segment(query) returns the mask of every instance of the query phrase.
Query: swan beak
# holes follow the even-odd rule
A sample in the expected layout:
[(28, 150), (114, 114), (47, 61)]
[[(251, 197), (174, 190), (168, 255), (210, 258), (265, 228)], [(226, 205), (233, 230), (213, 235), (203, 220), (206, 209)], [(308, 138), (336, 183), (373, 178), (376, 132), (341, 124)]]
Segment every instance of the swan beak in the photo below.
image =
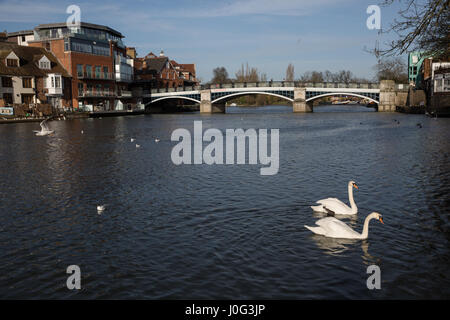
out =
[(357, 185), (355, 184), (353, 184), (354, 188), (359, 189)]
[(382, 217), (379, 217), (379, 221), (383, 224), (384, 224)]

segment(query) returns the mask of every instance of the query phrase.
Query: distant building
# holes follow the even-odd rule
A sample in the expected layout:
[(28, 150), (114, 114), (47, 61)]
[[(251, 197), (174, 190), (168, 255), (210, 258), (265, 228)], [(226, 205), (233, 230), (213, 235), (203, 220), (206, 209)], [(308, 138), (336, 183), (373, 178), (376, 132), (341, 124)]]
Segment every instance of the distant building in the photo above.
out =
[(22, 31), (7, 33), (7, 37), (8, 41), (13, 42), (19, 45), (28, 46), (28, 42), (34, 40), (34, 31), (32, 30), (24, 30)]
[(17, 43), (0, 41), (0, 97), (5, 105), (24, 104), (28, 105), (38, 103), (47, 104), (51, 104), (54, 108), (59, 109), (70, 106), (71, 100), (71, 76), (54, 55), (43, 48), (30, 47), (16, 44)]
[(411, 85), (418, 86), (423, 80), (421, 69), (424, 61), (424, 60), (429, 57), (422, 52), (417, 51), (409, 53), (408, 60), (408, 80)]
[(195, 74), (195, 64), (179, 64), (165, 56), (162, 50), (159, 56), (158, 56), (151, 52), (143, 58), (135, 58), (135, 81), (146, 85), (147, 88), (172, 88), (195, 85), (197, 82)]

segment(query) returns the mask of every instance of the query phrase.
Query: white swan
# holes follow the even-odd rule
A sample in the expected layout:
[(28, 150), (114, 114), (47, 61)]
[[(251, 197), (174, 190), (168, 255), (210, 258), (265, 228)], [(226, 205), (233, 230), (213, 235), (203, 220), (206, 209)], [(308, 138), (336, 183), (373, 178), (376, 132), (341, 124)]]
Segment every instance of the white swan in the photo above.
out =
[(46, 119), (45, 119), (40, 123), (41, 129), (40, 131), (34, 130), (34, 131), (36, 134), (36, 136), (43, 136), (48, 135), (54, 133), (54, 130), (50, 130), (46, 122), (48, 120)]
[(317, 227), (310, 227), (305, 225), (305, 227), (314, 233), (319, 235), (323, 235), (327, 237), (335, 238), (356, 239), (367, 239), (368, 235), (369, 221), (372, 219), (376, 219), (384, 224), (382, 219), (382, 215), (376, 212), (373, 212), (367, 216), (364, 223), (363, 230), (361, 234), (355, 231), (346, 224), (339, 220), (333, 217), (327, 217), (319, 220), (315, 223), (319, 226)]
[(321, 205), (315, 206), (310, 206), (314, 211), (319, 212), (338, 214), (351, 215), (357, 214), (358, 209), (354, 201), (353, 196), (353, 191), (352, 187), (358, 189), (358, 187), (354, 181), (349, 181), (348, 186), (348, 191), (349, 197), (350, 207), (338, 199), (336, 198), (331, 198), (323, 199), (316, 201)]

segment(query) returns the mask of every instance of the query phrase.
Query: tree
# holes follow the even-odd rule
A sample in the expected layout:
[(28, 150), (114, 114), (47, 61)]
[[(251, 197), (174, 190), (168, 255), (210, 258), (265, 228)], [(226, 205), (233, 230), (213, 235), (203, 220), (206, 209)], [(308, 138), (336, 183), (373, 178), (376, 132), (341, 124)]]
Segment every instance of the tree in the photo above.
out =
[(286, 70), (286, 74), (285, 81), (294, 81), (294, 67), (290, 62)]
[(450, 53), (450, 0), (384, 0), (383, 5), (388, 6), (396, 1), (405, 3), (403, 8), (398, 12), (400, 18), (394, 20), (390, 27), (385, 33), (393, 32), (397, 34), (398, 39), (389, 43), (387, 49), (382, 50), (375, 48), (373, 52), (378, 56), (391, 56), (395, 54), (402, 54), (409, 51), (420, 50), (436, 57), (448, 57)]
[(246, 65), (245, 70), (243, 64), (241, 65), (241, 69), (237, 71), (235, 75), (236, 77), (236, 81), (239, 82), (258, 82), (259, 80), (259, 73), (257, 68), (253, 67), (249, 67), (248, 63), (246, 63)]
[(408, 83), (408, 76), (406, 72), (407, 67), (402, 58), (397, 57), (393, 58), (388, 58), (380, 59), (374, 67), (377, 73), (377, 81), (384, 80), (393, 80), (397, 83)]
[(218, 67), (213, 70), (213, 77), (211, 81), (211, 83), (218, 84), (229, 83), (230, 81), (230, 79), (228, 77), (228, 73), (225, 67)]

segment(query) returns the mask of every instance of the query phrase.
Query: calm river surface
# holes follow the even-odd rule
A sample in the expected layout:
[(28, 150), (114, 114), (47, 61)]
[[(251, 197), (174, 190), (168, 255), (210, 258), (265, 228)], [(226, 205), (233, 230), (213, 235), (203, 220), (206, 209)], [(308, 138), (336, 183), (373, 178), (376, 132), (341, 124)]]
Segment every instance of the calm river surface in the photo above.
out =
[[(38, 138), (32, 131), (40, 128), (38, 123), (0, 125), (0, 298), (53, 299), (79, 298), (214, 299), (293, 299), (450, 298), (450, 119), (431, 119), (424, 116), (374, 112), (364, 107), (317, 107), (312, 114), (293, 114), (290, 107), (272, 106), (261, 108), (227, 108), (227, 114), (202, 115), (194, 113), (57, 121), (48, 124), (57, 132), (52, 136)], [(260, 176), (261, 165), (173, 165), (170, 152), (176, 143), (169, 140), (174, 129), (185, 128), (193, 133), (193, 120), (203, 120), (203, 128), (233, 129), (238, 128), (280, 128), (280, 167), (277, 176)], [(372, 219), (368, 241), (333, 240), (312, 234), (304, 225), (313, 225), (318, 218), (310, 208), (319, 198), (336, 197), (348, 203), (347, 183), (354, 179), (360, 188), (353, 193), (359, 209), (357, 217), (342, 219), (360, 232), (366, 214), (375, 211), (382, 212), (385, 224)], [(81, 290), (68, 291), (66, 267), (74, 264), (81, 267)], [(366, 268), (374, 263), (381, 268), (381, 290), (368, 290)], [(104, 213), (98, 214), (95, 207), (100, 204), (108, 205)], [(162, 140), (155, 144), (155, 136)]]

